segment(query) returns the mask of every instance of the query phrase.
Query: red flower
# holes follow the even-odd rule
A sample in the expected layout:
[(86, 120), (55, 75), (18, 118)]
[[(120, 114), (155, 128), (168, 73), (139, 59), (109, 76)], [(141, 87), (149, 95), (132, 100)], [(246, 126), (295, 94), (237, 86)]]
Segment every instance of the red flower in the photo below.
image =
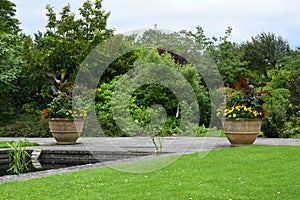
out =
[(42, 117), (41, 115), (42, 119), (43, 120), (44, 120), (48, 117), (49, 113), (49, 110), (48, 109), (44, 109), (42, 112)]

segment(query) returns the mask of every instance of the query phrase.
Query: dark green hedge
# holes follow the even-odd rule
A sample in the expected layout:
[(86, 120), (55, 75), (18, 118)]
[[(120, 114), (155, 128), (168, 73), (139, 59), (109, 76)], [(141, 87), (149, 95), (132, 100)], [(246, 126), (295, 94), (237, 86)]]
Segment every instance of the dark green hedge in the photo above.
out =
[(28, 114), (17, 114), (19, 115), (11, 116), (0, 116), (0, 137), (51, 137), (51, 134), (49, 129), (48, 122), (47, 120), (43, 121), (40, 116), (36, 115)]

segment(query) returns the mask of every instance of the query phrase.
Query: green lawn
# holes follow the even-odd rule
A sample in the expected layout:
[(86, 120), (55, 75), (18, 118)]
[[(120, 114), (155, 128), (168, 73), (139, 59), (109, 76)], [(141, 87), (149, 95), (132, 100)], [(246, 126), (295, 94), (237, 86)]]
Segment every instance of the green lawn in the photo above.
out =
[[(25, 141), (24, 143), (22, 140), (22, 145), (23, 147), (30, 146), (39, 146), (39, 144), (38, 143)], [(10, 148), (8, 144), (8, 143), (12, 143), (8, 141), (0, 141), (0, 148)]]
[[(17, 182), (11, 182), (0, 185), (1, 199), (111, 199), (134, 199), (138, 200), (149, 199), (175, 199), (186, 200), (191, 199), (195, 200), (210, 199), (253, 199), (257, 200), (266, 199), (275, 199), (298, 200), (300, 196), (300, 147), (278, 146), (274, 147), (268, 146), (245, 146), (212, 151), (206, 157), (202, 158), (198, 153), (181, 157), (175, 162), (161, 170), (149, 173), (139, 174), (122, 172), (108, 167), (63, 174), (25, 181)], [(143, 166), (141, 163), (134, 163), (132, 167)], [(152, 159), (151, 163), (160, 162)], [(149, 161), (143, 163), (149, 166)]]

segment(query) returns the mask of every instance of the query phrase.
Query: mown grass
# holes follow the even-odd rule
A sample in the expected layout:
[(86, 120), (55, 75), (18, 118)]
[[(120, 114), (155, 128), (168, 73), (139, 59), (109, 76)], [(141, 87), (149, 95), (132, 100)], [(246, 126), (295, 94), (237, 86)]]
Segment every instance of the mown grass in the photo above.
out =
[[(39, 146), (39, 144), (35, 142), (21, 141), (20, 142), (22, 143), (22, 147), (35, 146)], [(12, 143), (12, 141), (0, 141), (0, 148), (10, 148), (10, 145), (9, 147), (8, 143)]]
[[(298, 200), (300, 196), (300, 173), (299, 169), (300, 163), (300, 147), (280, 146), (245, 146), (218, 150), (214, 150), (202, 159), (199, 153), (181, 156), (177, 161), (162, 169), (154, 172), (138, 174), (122, 172), (109, 167), (80, 171), (66, 174), (62, 174), (19, 182), (11, 182), (0, 185), (1, 199), (114, 199), (118, 200), (123, 199), (134, 199), (138, 200), (147, 199), (177, 199), (183, 200), (194, 199), (192, 200), (210, 199), (279, 199)], [(133, 163), (134, 167), (138, 165), (142, 167), (142, 163)], [(157, 162), (160, 160), (153, 160), (150, 162)], [(144, 164), (149, 164), (149, 161)]]

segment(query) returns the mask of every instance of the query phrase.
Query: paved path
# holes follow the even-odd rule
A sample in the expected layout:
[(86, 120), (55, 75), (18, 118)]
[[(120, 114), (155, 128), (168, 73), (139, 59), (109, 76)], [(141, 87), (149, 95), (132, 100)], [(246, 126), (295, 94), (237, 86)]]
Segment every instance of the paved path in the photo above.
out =
[[(43, 149), (64, 150), (79, 150), (102, 151), (151, 151), (155, 150), (154, 145), (149, 137), (117, 137), (113, 138), (107, 137), (89, 137), (79, 138), (75, 145), (56, 145), (54, 138), (14, 138), (0, 137), (0, 141), (25, 141), (25, 140), (42, 144), (39, 148)], [(182, 153), (190, 153), (215, 149), (230, 147), (230, 144), (226, 138), (214, 137), (163, 137), (162, 142), (163, 152)], [(257, 138), (253, 145), (277, 145), (296, 146), (300, 146), (300, 139), (293, 139), (271, 138)], [(159, 146), (159, 142), (156, 138), (156, 142)]]
[[(102, 138), (92, 137), (80, 138), (76, 145), (56, 145), (54, 138), (6, 138), (0, 137), (0, 141), (23, 141), (25, 140), (42, 144), (37, 148), (44, 150), (55, 150), (92, 151), (142, 151), (154, 151), (155, 149), (150, 137), (124, 137), (112, 138), (100, 137)], [(213, 149), (229, 148), (230, 144), (226, 138), (212, 137), (167, 137), (162, 139), (162, 151), (178, 155), (197, 152), (208, 152)], [(132, 159), (127, 159), (125, 160), (113, 161), (101, 163), (91, 164), (60, 169), (43, 171), (18, 175), (0, 177), (0, 184), (10, 181), (23, 180), (55, 174), (63, 173), (85, 169), (102, 167), (103, 166), (111, 166), (123, 163), (132, 162)], [(253, 145), (275, 145), (296, 146), (300, 146), (300, 139), (290, 139), (268, 138), (258, 138)], [(138, 160), (151, 159), (158, 157), (157, 155), (155, 156), (151, 156), (144, 158), (135, 159), (134, 161)], [(158, 140), (156, 144), (160, 144)], [(34, 149), (38, 147), (30, 147)], [(167, 156), (166, 155), (158, 155), (160, 156)]]

